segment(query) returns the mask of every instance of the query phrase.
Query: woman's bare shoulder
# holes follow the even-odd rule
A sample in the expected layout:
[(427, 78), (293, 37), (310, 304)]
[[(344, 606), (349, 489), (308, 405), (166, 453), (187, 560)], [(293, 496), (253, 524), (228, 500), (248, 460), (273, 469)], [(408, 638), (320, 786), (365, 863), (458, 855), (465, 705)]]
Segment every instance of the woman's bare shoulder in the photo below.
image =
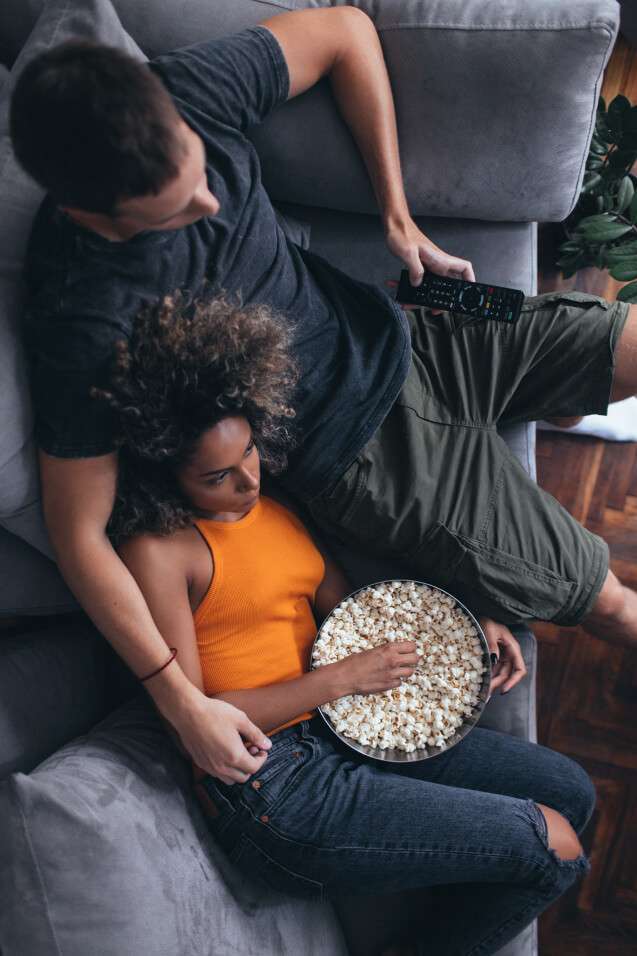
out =
[(190, 527), (165, 535), (145, 533), (135, 536), (120, 544), (117, 549), (120, 556), (127, 565), (133, 564), (137, 565), (141, 562), (147, 563), (154, 568), (160, 568), (169, 563), (174, 568), (183, 566), (185, 570), (190, 567), (193, 558), (198, 550), (199, 536), (194, 527)]

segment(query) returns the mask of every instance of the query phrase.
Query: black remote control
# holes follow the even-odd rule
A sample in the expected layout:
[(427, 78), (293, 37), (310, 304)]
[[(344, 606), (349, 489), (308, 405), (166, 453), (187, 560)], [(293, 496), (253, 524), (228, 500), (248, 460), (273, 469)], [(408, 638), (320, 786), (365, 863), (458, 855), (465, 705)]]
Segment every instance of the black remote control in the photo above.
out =
[(524, 295), (521, 291), (505, 287), (493, 286), (450, 277), (443, 277), (429, 272), (425, 273), (421, 286), (411, 286), (408, 270), (402, 270), (396, 297), (398, 302), (440, 309), (478, 318), (513, 323), (517, 320), (524, 300)]

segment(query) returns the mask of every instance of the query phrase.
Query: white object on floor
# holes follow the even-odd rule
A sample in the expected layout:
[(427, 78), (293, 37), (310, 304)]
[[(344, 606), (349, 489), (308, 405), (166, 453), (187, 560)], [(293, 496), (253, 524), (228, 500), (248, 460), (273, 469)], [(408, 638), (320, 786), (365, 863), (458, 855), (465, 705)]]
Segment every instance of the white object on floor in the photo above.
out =
[(562, 428), (544, 421), (537, 421), (537, 428), (544, 430), (596, 436), (606, 440), (617, 441), (637, 441), (637, 397), (632, 397), (609, 405), (607, 415), (586, 415), (581, 422), (569, 428)]

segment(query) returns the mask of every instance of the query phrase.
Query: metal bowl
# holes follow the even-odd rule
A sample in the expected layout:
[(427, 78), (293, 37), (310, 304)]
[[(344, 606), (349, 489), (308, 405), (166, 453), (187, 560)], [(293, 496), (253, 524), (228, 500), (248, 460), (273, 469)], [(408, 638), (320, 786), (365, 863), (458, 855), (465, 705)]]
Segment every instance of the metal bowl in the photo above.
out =
[[(395, 748), (383, 749), (363, 745), (337, 731), (328, 715), (324, 712), (322, 707), (318, 708), (320, 715), (333, 734), (350, 749), (369, 758), (390, 763), (408, 763), (420, 761), (434, 757), (450, 749), (462, 740), (477, 723), (488, 700), (492, 674), (491, 670), (490, 653), (485, 634), (475, 617), (455, 596), (437, 586), (414, 579), (385, 579), (365, 586), (351, 593), (348, 598), (353, 597), (365, 590), (394, 581), (422, 585), (452, 598), (457, 606), (467, 615), (476, 628), (482, 647), (482, 655), (484, 670), (477, 703), (453, 736), (449, 738), (443, 747), (428, 746), (424, 748), (419, 748), (409, 753)], [(334, 608), (323, 622), (319, 629), (312, 648), (312, 662), (314, 653), (314, 646), (321, 636), (324, 627), (334, 613)], [(340, 607), (343, 602), (336, 606)]]

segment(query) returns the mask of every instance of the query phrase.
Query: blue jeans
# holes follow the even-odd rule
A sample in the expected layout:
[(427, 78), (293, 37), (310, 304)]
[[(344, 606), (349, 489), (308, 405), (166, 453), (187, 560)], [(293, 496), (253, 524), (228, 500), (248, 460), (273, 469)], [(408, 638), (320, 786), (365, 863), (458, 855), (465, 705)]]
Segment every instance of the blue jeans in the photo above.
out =
[(546, 823), (536, 803), (548, 805), (566, 817), (578, 834), (584, 829), (596, 801), (592, 783), (583, 768), (568, 758), (539, 745), (478, 727), (447, 753), (423, 762), (402, 765), (384, 764), (360, 758), (333, 738), (318, 717), (275, 734), (269, 756), (258, 774), (242, 785), (227, 786), (208, 775), (198, 787), (211, 829), (230, 858), (246, 875), (260, 877), (267, 885), (287, 893), (320, 899), (355, 894), (382, 894), (423, 887), (444, 886), (450, 904), (437, 907), (428, 921), (422, 952), (439, 956), (484, 956), (496, 952), (566, 890), (589, 867), (585, 857), (563, 862), (547, 845)]

